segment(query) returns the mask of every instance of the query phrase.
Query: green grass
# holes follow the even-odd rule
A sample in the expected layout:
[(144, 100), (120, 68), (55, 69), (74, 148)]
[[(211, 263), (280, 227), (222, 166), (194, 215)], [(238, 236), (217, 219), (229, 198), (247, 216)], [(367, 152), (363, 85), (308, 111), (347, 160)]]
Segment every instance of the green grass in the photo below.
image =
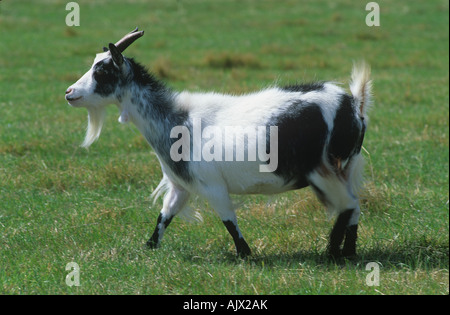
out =
[[(78, 1), (81, 9), (81, 27), (65, 26), (65, 1), (7, 1), (0, 3), (0, 294), (376, 294), (449, 294), (449, 26), (447, 1), (380, 1), (381, 27), (365, 26), (365, 4), (347, 0), (325, 2), (311, 1), (171, 1)], [(347, 84), (353, 60), (364, 58), (372, 65), (375, 101), (365, 142), (367, 165), (357, 259), (334, 263), (325, 259), (326, 240), (332, 224), (326, 217), (324, 209), (308, 189), (273, 197), (253, 196), (243, 198), (238, 215), (241, 228), (254, 254), (244, 261), (234, 257), (234, 245), (222, 223), (204, 204), (204, 224), (189, 224), (175, 217), (159, 250), (147, 250), (144, 246), (154, 227), (161, 203), (153, 206), (149, 196), (162, 176), (156, 157), (135, 128), (117, 124), (117, 108), (110, 107), (102, 136), (88, 151), (80, 148), (86, 125), (86, 110), (70, 108), (64, 100), (64, 90), (88, 70), (96, 53), (110, 42), (114, 42), (136, 26), (146, 31), (145, 36), (127, 50), (126, 55), (134, 57), (166, 80), (175, 89), (240, 93), (257, 90), (270, 85), (312, 80), (335, 80)], [(81, 287), (67, 287), (65, 265), (73, 261), (80, 265)], [(369, 261), (380, 263), (380, 287), (366, 286), (366, 265)]]

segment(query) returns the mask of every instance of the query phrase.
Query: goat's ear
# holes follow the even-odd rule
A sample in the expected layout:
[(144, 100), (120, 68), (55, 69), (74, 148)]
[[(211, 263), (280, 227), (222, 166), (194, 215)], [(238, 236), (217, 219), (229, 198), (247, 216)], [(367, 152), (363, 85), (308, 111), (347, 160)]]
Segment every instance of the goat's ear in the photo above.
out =
[(123, 64), (124, 58), (120, 51), (118, 49), (114, 44), (110, 43), (109, 45), (109, 49), (111, 53), (112, 58), (115, 64), (119, 66), (119, 67)]

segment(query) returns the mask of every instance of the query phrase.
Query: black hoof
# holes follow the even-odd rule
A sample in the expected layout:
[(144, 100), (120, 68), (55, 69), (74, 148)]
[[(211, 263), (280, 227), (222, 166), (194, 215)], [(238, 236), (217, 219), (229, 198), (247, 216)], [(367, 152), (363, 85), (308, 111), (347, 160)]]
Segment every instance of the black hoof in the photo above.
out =
[(237, 256), (241, 258), (245, 258), (251, 255), (251, 251), (248, 245), (247, 245), (244, 240), (244, 244), (241, 245), (241, 247), (237, 249)]
[(335, 250), (328, 250), (327, 254), (327, 258), (332, 261), (336, 261), (340, 260), (343, 256), (341, 250), (339, 249)]
[(159, 245), (157, 241), (152, 238), (150, 239), (146, 242), (146, 244), (147, 248), (151, 249), (155, 249), (159, 247)]
[(350, 249), (352, 250), (347, 250), (344, 248), (342, 252), (342, 256), (346, 258), (351, 258), (356, 257), (356, 250)]

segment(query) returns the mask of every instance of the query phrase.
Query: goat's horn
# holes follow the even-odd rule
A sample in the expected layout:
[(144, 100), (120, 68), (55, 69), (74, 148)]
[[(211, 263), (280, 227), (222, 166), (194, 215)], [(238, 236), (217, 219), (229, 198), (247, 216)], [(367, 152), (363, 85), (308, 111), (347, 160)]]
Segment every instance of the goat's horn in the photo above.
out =
[(136, 29), (126, 35), (115, 44), (115, 45), (121, 53), (122, 52), (137, 39), (142, 36), (143, 36), (144, 32), (145, 31), (138, 31), (138, 27), (136, 27)]

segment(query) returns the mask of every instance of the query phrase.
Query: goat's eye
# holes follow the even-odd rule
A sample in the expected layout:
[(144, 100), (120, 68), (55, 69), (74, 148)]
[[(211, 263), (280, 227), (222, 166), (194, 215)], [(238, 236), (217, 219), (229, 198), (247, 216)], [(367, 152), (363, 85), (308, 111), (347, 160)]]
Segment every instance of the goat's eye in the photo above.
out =
[(95, 79), (99, 82), (103, 82), (108, 80), (110, 76), (110, 73), (107, 71), (103, 69), (97, 69), (94, 74)]
[(97, 70), (96, 73), (96, 75), (101, 76), (105, 76), (107, 74), (106, 71), (102, 70)]

